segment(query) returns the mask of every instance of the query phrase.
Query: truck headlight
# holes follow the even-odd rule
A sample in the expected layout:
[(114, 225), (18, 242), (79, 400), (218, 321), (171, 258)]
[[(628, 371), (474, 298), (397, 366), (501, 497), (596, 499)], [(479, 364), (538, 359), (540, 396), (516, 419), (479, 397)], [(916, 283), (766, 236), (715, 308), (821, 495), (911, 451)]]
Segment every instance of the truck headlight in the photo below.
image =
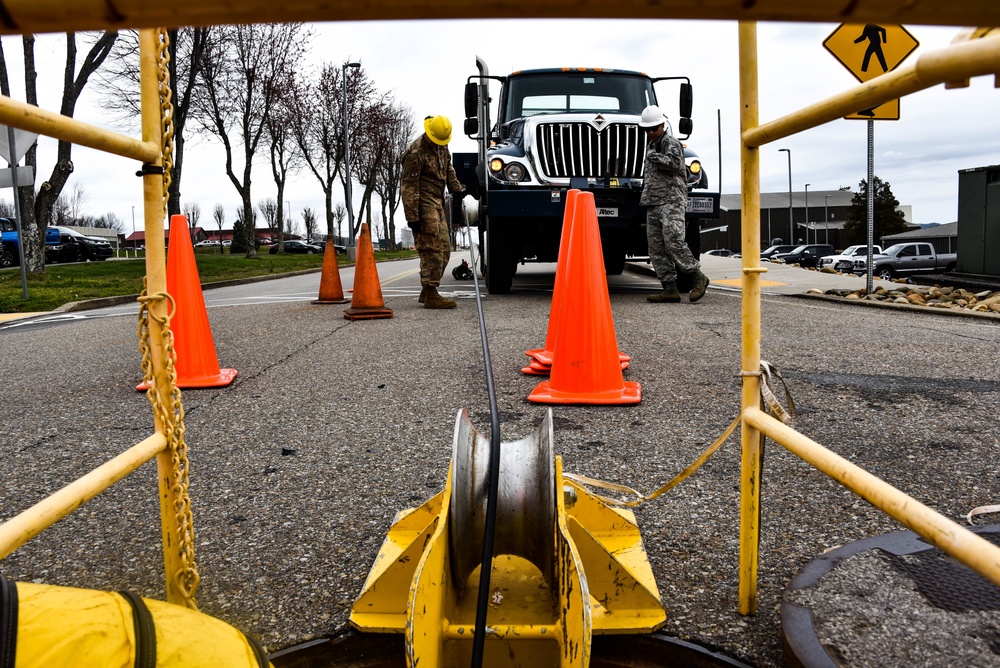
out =
[(526, 173), (524, 167), (517, 163), (511, 163), (506, 168), (504, 172), (509, 181), (515, 182), (519, 182), (525, 179)]
[(694, 160), (689, 167), (690, 172), (696, 175), (700, 173), (702, 168), (699, 161)]
[(522, 164), (515, 162), (507, 164), (500, 158), (492, 158), (489, 164), (491, 173), (497, 178), (515, 183), (530, 180), (526, 169)]

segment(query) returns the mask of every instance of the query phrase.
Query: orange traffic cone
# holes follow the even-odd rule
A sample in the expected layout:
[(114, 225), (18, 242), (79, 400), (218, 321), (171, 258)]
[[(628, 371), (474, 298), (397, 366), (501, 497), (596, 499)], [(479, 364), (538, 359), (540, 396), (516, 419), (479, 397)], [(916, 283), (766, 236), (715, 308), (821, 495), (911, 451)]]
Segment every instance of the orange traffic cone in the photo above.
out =
[[(176, 386), (183, 389), (190, 389), (227, 386), (233, 382), (238, 372), (234, 369), (220, 369), (210, 327), (186, 217), (182, 215), (172, 215), (170, 224), (169, 247), (166, 268), (166, 291), (173, 297), (175, 308), (170, 324), (176, 357), (174, 365), (177, 377)], [(144, 381), (136, 389), (142, 391), (148, 389)]]
[(380, 286), (368, 223), (364, 223), (361, 227), (361, 231), (358, 241), (353, 293), (350, 309), (344, 310), (344, 317), (351, 320), (364, 319), (393, 318), (394, 312), (385, 306)]
[(322, 271), (318, 299), (311, 302), (315, 304), (341, 304), (350, 300), (345, 298), (340, 277), (335, 247), (332, 237), (328, 237), (325, 244)]
[(573, 226), (569, 236), (566, 260), (565, 295), (558, 311), (550, 380), (541, 383), (528, 395), (528, 400), (536, 403), (563, 404), (637, 404), (641, 399), (640, 385), (636, 382), (624, 382), (608, 292), (594, 198), (592, 193), (582, 192), (576, 198)]
[[(567, 190), (564, 217), (558, 254), (556, 273), (547, 332), (544, 348), (526, 350), (524, 354), (531, 358), (530, 364), (520, 370), (528, 375), (549, 375), (551, 371), (554, 345), (559, 317), (567, 287), (567, 274), (566, 267), (570, 235), (575, 219), (576, 199), (581, 191), (576, 189)], [(622, 370), (630, 365), (630, 356), (619, 351), (619, 356)]]

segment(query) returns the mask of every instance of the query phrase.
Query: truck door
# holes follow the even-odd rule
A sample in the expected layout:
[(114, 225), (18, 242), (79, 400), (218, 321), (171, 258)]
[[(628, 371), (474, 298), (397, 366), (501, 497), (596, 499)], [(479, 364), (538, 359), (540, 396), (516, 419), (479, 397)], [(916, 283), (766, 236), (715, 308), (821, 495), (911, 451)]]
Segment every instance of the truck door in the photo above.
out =
[(915, 263), (917, 271), (924, 273), (932, 272), (936, 270), (936, 258), (932, 245), (925, 243), (919, 243), (915, 245), (916, 247), (916, 258)]

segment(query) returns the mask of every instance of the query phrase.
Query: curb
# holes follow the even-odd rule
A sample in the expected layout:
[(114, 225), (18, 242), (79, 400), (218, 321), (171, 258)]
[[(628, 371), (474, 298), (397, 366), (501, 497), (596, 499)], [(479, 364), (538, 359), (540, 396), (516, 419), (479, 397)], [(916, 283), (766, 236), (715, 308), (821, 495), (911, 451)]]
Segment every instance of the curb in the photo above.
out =
[(967, 317), (1000, 321), (1000, 313), (980, 312), (963, 309), (938, 308), (908, 304), (901, 304), (863, 299), (848, 299), (831, 295), (811, 293), (796, 293), (784, 296), (796, 298), (815, 299), (841, 304), (855, 305), (907, 311), (915, 313), (941, 315), (957, 317)]

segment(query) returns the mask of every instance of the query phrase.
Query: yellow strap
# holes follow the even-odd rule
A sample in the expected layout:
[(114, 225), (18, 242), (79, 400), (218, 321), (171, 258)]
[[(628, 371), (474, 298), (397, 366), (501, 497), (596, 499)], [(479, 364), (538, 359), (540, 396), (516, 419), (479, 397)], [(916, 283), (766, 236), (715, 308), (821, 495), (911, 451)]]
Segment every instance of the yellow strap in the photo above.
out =
[[(634, 507), (658, 497), (671, 489), (687, 478), (705, 463), (723, 444), (732, 434), (741, 421), (739, 414), (729, 425), (718, 439), (712, 444), (691, 464), (666, 484), (648, 495), (644, 495), (627, 486), (595, 479), (572, 473), (564, 473), (563, 478), (584, 486), (603, 489), (637, 497), (630, 501), (622, 501), (598, 494), (593, 495), (606, 504), (614, 506)], [(773, 414), (784, 423), (788, 424), (794, 419), (795, 413), (794, 401), (786, 384), (776, 367), (765, 361), (761, 361), (761, 371), (753, 374), (744, 373), (743, 375), (760, 375), (760, 387), (762, 401)], [(787, 410), (781, 406), (772, 389), (773, 378), (779, 379), (783, 386), (788, 406)]]

